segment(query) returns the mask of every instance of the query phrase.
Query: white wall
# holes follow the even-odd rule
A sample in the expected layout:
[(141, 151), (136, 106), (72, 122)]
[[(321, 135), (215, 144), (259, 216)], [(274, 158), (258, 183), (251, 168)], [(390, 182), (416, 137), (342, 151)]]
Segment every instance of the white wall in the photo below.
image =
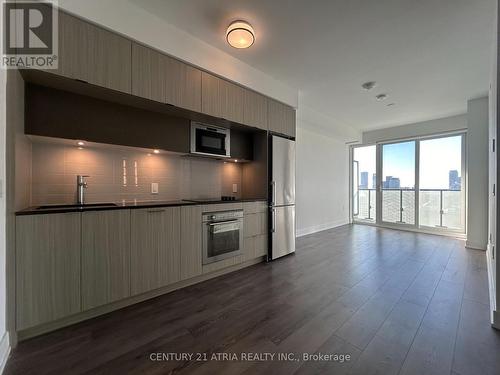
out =
[(153, 14), (126, 0), (58, 0), (60, 7), (70, 12), (123, 35), (155, 48), (177, 58), (206, 70), (212, 72), (297, 108), (298, 104), (298, 90), (283, 83), (224, 52), (177, 28)]
[(467, 219), (467, 246), (473, 248), (486, 250), (488, 239), (488, 197), (489, 193), (488, 172), (488, 124), (489, 120), (488, 97), (469, 100), (468, 105), (467, 119), (468, 123), (467, 142), (467, 154), (468, 174), (467, 179), (468, 183), (467, 198), (468, 215)]
[(463, 115), (452, 116), (428, 121), (380, 129), (364, 132), (362, 136), (362, 143), (367, 144), (374, 143), (380, 141), (385, 141), (422, 136), (433, 134), (437, 134), (460, 130), (467, 130), (467, 117), (464, 113)]
[(296, 196), (297, 236), (300, 236), (349, 223), (349, 204), (348, 183), (349, 179), (348, 162), (348, 148), (342, 139), (330, 137), (308, 129), (299, 122), (297, 130), (296, 179)]

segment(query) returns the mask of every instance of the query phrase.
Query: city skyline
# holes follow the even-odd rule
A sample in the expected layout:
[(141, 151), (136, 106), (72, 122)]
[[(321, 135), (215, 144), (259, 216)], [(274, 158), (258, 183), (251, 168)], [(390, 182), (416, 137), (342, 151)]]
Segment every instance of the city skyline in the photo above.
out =
[[(413, 187), (402, 187), (400, 178), (396, 176), (392, 176), (388, 175), (382, 182), (382, 188), (387, 189), (413, 189)], [(461, 176), (459, 176), (458, 170), (454, 169), (448, 171), (448, 190), (461, 190)], [(361, 171), (360, 174), (360, 178), (358, 186), (359, 189), (376, 189), (376, 173), (372, 173), (372, 184), (371, 188), (368, 187), (369, 171)], [(438, 189), (441, 190), (447, 190), (445, 189)]]

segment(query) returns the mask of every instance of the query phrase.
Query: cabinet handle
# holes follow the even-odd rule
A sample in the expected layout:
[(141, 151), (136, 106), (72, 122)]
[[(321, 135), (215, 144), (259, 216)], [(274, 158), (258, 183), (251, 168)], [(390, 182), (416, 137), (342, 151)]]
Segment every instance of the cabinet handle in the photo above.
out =
[(276, 210), (274, 209), (272, 209), (272, 230), (271, 228), (272, 233), (275, 233), (276, 231)]
[(147, 213), (159, 213), (167, 211), (164, 209), (151, 209), (147, 211), (149, 212)]

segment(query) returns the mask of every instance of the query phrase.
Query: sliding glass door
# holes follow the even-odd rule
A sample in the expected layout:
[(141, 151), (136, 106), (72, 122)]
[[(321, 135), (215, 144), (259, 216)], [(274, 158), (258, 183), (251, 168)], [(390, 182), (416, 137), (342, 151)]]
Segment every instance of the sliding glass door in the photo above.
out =
[(381, 221), (385, 223), (411, 225), (415, 225), (415, 185), (416, 177), (415, 173), (416, 169), (416, 141), (408, 141), (381, 145), (382, 158), (381, 173), (382, 180), (380, 184), (381, 189), (381, 202), (382, 212)]
[(353, 220), (375, 222), (376, 218), (376, 146), (374, 146), (358, 147), (354, 148), (353, 153), (352, 174), (353, 178), (352, 183), (353, 190), (352, 201)]
[(463, 180), (464, 172), (464, 135), (458, 135), (424, 140), (420, 140), (420, 173), (419, 216), (420, 226), (430, 228), (464, 232), (465, 226), (465, 192)]
[(465, 134), (454, 134), (456, 135), (407, 140), (396, 142), (386, 142), (368, 146), (353, 147), (352, 156), (352, 209), (354, 221), (369, 222), (392, 227), (407, 227), (429, 231), (465, 233)]

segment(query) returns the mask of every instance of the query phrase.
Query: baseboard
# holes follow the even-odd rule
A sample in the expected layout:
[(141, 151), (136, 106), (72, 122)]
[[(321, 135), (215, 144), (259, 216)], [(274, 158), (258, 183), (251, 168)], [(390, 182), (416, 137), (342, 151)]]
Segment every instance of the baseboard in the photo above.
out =
[(334, 228), (343, 225), (347, 224), (350, 222), (346, 219), (341, 219), (343, 220), (339, 220), (318, 225), (300, 229), (297, 229), (296, 237), (300, 237), (318, 232)]
[(0, 374), (2, 374), (4, 370), (10, 351), (9, 338), (9, 333), (5, 332), (2, 337), (0, 341)]
[(485, 244), (480, 244), (468, 241), (466, 241), (465, 247), (469, 249), (478, 250), (486, 251), (487, 250), (487, 246), (483, 245)]

